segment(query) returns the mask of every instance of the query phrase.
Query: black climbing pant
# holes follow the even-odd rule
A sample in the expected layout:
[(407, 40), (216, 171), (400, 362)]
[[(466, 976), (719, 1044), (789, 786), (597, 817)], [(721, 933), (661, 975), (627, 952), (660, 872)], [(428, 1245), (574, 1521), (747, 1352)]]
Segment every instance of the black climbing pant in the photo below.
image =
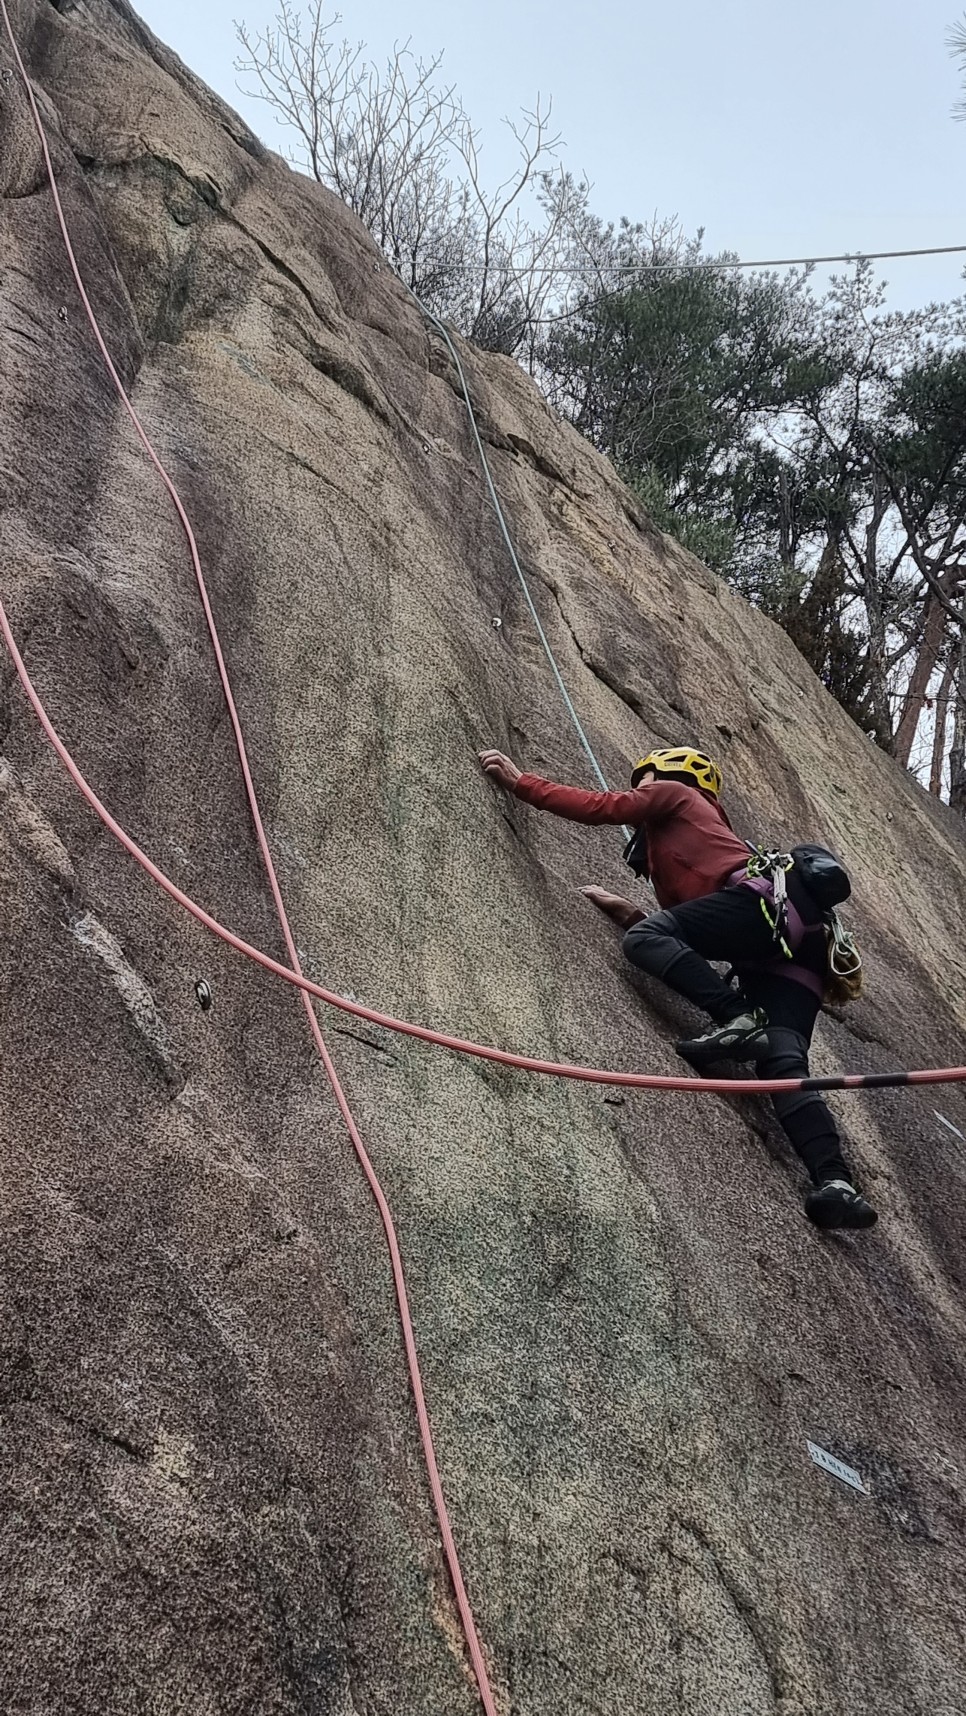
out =
[[(755, 1064), (759, 1078), (808, 1078), (808, 1051), (820, 1004), (819, 995), (796, 979), (774, 969), (777, 953), (758, 893), (737, 886), (644, 918), (625, 933), (622, 949), (633, 964), (659, 979), (722, 1024), (750, 1007), (763, 1008), (769, 1020), (767, 1054)], [(851, 1179), (833, 1117), (817, 1092), (790, 1092), (772, 1096), (775, 1113), (815, 1185), (834, 1178)], [(819, 934), (806, 937), (793, 964), (820, 971), (824, 962), (824, 940)], [(707, 961), (726, 962), (740, 969), (741, 992), (728, 985)], [(815, 917), (796, 892), (795, 902), (804, 917)]]

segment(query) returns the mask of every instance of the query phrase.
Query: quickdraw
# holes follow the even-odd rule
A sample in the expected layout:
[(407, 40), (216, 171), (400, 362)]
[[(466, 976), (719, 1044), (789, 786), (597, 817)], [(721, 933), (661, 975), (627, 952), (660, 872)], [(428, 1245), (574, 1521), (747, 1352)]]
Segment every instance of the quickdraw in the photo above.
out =
[(786, 875), (794, 868), (795, 860), (792, 854), (787, 852), (772, 852), (760, 847), (755, 847), (744, 872), (750, 880), (767, 879), (771, 882), (774, 911), (770, 908), (767, 900), (763, 894), (760, 901), (762, 912), (772, 932), (772, 937), (787, 959), (792, 960), (794, 955), (787, 939), (789, 926)]

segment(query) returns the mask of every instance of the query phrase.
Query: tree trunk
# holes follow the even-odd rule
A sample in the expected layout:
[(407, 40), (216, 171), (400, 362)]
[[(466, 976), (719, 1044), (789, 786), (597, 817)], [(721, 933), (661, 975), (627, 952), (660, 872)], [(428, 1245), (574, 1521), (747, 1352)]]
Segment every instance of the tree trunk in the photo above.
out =
[(895, 744), (892, 726), (892, 713), (889, 701), (887, 682), (887, 646), (886, 623), (878, 590), (867, 576), (864, 600), (868, 625), (868, 686), (869, 704), (877, 744), (889, 754), (894, 754)]
[(960, 642), (957, 652), (957, 665), (954, 680), (955, 688), (953, 734), (949, 756), (950, 778), (950, 807), (966, 818), (966, 671), (966, 650)]
[(888, 672), (887, 623), (879, 567), (878, 538), (888, 506), (888, 496), (882, 474), (877, 469), (872, 472), (871, 511), (867, 526), (862, 580), (863, 598), (868, 624), (868, 697), (876, 743), (889, 754), (895, 754), (895, 739), (887, 679)]
[(957, 651), (951, 648), (944, 670), (936, 702), (936, 707), (929, 786), (932, 796), (942, 797), (942, 785), (943, 757), (948, 722), (949, 702), (953, 681), (957, 668)]
[(896, 731), (894, 753), (898, 761), (907, 768), (920, 723), (930, 682), (939, 658), (944, 630), (944, 611), (931, 588), (925, 596), (922, 632), (913, 669), (904, 701), (902, 714)]

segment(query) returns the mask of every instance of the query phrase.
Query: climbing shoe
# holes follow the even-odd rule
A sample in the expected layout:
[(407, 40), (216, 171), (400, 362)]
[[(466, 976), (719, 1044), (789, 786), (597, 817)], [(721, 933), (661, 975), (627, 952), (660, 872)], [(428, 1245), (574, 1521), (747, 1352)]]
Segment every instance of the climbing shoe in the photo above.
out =
[(831, 1179), (807, 1194), (805, 1201), (805, 1211), (809, 1220), (823, 1230), (847, 1228), (862, 1229), (872, 1227), (877, 1221), (877, 1213), (869, 1203), (848, 1181)]
[(759, 1009), (742, 1012), (737, 1017), (716, 1026), (702, 1036), (678, 1041), (675, 1046), (678, 1053), (694, 1065), (726, 1058), (738, 1060), (757, 1060), (767, 1052), (767, 1015)]

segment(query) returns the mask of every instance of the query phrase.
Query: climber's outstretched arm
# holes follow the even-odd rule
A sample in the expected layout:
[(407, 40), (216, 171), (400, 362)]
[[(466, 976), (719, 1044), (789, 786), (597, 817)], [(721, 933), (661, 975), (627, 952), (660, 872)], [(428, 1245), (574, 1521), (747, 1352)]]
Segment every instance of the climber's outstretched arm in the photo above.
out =
[(672, 813), (679, 800), (689, 790), (671, 783), (647, 783), (637, 789), (620, 792), (590, 791), (556, 783), (535, 775), (522, 773), (512, 760), (499, 751), (489, 750), (480, 753), (480, 762), (486, 773), (500, 785), (535, 807), (576, 822), (597, 825), (638, 825), (663, 819)]

